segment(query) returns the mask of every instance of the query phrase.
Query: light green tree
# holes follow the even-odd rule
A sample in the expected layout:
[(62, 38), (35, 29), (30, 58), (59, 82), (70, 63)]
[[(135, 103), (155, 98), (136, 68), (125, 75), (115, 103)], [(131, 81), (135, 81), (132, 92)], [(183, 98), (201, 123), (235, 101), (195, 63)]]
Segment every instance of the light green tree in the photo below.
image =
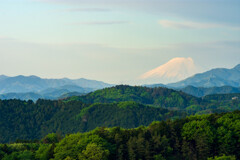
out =
[(80, 153), (78, 158), (82, 160), (107, 160), (110, 153), (109, 150), (107, 150), (98, 145), (94, 143), (89, 143), (86, 148), (86, 150), (83, 150), (81, 155)]
[(218, 156), (220, 157), (216, 156), (213, 158), (208, 158), (208, 160), (236, 160), (236, 157), (234, 156), (228, 156), (224, 155), (222, 156)]

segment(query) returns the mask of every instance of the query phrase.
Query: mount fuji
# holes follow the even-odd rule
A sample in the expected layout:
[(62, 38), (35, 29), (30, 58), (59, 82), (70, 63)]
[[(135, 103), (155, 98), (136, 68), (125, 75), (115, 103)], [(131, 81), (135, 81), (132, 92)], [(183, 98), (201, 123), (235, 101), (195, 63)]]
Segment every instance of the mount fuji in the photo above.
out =
[(197, 67), (192, 58), (188, 57), (190, 58), (177, 57), (172, 59), (166, 63), (141, 75), (139, 79), (145, 82), (146, 83), (165, 83), (163, 84), (171, 83), (183, 80), (184, 79), (194, 75), (195, 74), (200, 72), (202, 70), (198, 67)]

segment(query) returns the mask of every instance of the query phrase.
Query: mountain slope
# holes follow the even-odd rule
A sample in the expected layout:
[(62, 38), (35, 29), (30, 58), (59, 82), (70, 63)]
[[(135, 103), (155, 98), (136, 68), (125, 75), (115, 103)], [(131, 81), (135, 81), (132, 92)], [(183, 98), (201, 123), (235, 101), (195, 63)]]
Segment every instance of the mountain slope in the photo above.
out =
[(175, 83), (168, 84), (169, 87), (182, 88), (191, 85), (195, 87), (216, 87), (227, 86), (240, 87), (240, 64), (235, 67), (231, 69), (221, 68), (213, 69), (209, 71), (203, 73), (197, 74), (191, 77), (179, 82)]
[(148, 83), (169, 83), (174, 82), (185, 79), (186, 78), (195, 74), (198, 70), (192, 59), (193, 58), (175, 58), (173, 59), (172, 59), (166, 63), (154, 69), (147, 72), (140, 76), (140, 79), (148, 81)]

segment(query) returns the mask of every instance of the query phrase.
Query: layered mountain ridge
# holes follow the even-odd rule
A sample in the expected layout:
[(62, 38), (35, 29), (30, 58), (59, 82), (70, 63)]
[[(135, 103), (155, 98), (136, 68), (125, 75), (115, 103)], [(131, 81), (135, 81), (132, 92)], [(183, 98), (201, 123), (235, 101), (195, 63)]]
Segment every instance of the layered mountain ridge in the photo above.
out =
[(95, 90), (104, 88), (112, 86), (111, 84), (108, 84), (100, 81), (84, 79), (85, 78), (78, 79), (74, 79), (74, 80), (66, 78), (60, 79), (43, 79), (39, 77), (35, 76), (25, 76), (19, 75), (21, 76), (9, 77), (1, 74), (0, 79), (0, 99), (15, 99), (28, 100), (30, 99), (35, 101), (40, 98), (43, 99), (57, 99), (63, 95), (68, 94), (66, 93), (76, 92), (79, 94), (77, 95), (85, 94)]
[(64, 86), (74, 86), (78, 87), (96, 89), (94, 90), (99, 89), (112, 86), (112, 85), (100, 81), (92, 80), (88, 80), (83, 78), (79, 79), (74, 79), (74, 80), (66, 78), (60, 79), (43, 79), (39, 77), (35, 76), (24, 76), (20, 75), (20, 76), (11, 77), (3, 76), (0, 77), (0, 94), (7, 93), (15, 93), (34, 92), (40, 92), (49, 88), (58, 88)]
[(231, 69), (223, 68), (218, 68), (210, 70), (206, 72), (197, 74), (193, 76), (179, 82), (175, 83), (168, 84), (167, 86), (177, 88), (182, 88), (190, 85), (196, 87), (220, 87), (225, 86), (240, 87), (240, 64)]

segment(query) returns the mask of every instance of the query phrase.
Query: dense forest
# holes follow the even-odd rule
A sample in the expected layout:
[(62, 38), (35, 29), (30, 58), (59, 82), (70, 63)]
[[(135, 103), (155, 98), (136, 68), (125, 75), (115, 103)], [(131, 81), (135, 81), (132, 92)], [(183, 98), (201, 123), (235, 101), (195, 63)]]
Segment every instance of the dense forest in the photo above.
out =
[(0, 100), (0, 143), (13, 142), (19, 139), (30, 140), (39, 139), (50, 133), (58, 133), (62, 135), (73, 133), (90, 131), (98, 127), (113, 127), (117, 126), (125, 128), (135, 128), (141, 126), (141, 125), (146, 126), (155, 121), (184, 118), (188, 115), (218, 113), (233, 111), (240, 108), (240, 103), (239, 99), (229, 99), (229, 95), (224, 96), (222, 95), (212, 95), (205, 99), (201, 99), (190, 96), (180, 92), (164, 88), (157, 88), (153, 89), (144, 87), (118, 86), (96, 91), (87, 95), (68, 98), (68, 99), (53, 101), (40, 99), (35, 102), (31, 101), (11, 100)]
[(223, 94), (236, 93), (240, 93), (240, 87), (225, 86), (217, 87), (212, 87), (208, 88), (200, 87), (188, 86), (186, 87), (180, 89), (180, 90), (188, 94), (198, 97), (202, 97), (207, 95), (218, 94)]
[(31, 101), (23, 101), (15, 99), (11, 100), (0, 100), (0, 144), (0, 159), (7, 160), (22, 160), (35, 159), (39, 160), (52, 159), (63, 159), (67, 160), (88, 159), (94, 160), (115, 159), (167, 160), (176, 159), (183, 160), (187, 159), (192, 160), (232, 159), (240, 159), (240, 111), (235, 111), (240, 109), (240, 103), (239, 94), (208, 95), (202, 98), (198, 98), (186, 94), (182, 92), (160, 87), (158, 88), (136, 87), (122, 85), (96, 91), (85, 95), (72, 97), (59, 100), (46, 100), (40, 99), (35, 102)]
[(81, 101), (85, 103), (109, 103), (127, 101), (134, 101), (139, 103), (157, 106), (162, 107), (166, 107), (182, 109), (185, 108), (190, 105), (195, 104), (199, 104), (201, 101), (201, 99), (184, 93), (180, 91), (176, 91), (171, 89), (159, 87), (157, 88), (153, 88), (134, 86), (121, 85), (117, 86), (96, 91), (83, 96), (75, 97), (71, 97), (70, 99), (80, 100)]
[(81, 133), (69, 134), (63, 137), (58, 133), (53, 133), (49, 134), (40, 140), (30, 141), (23, 141), (19, 140), (14, 143), (8, 144), (0, 144), (0, 159), (5, 160), (30, 160), (34, 159), (39, 160), (46, 160), (50, 159), (55, 160), (105, 160), (109, 159), (116, 160), (198, 160), (235, 160), (240, 158), (240, 111), (233, 111), (235, 112), (216, 114), (190, 116), (183, 119), (162, 121), (160, 122), (156, 121), (151, 123), (148, 127), (141, 126), (134, 129), (125, 129), (118, 127), (109, 128), (103, 127), (97, 128), (89, 132)]
[[(68, 100), (77, 100), (81, 101), (85, 103), (108, 103), (129, 101), (133, 101), (147, 105), (155, 107), (160, 107), (167, 108), (173, 110), (187, 110), (195, 114), (200, 111), (204, 111), (206, 113), (218, 112), (218, 110), (226, 111), (230, 111), (234, 110), (239, 109), (240, 94), (220, 94), (210, 95), (199, 98), (189, 95), (181, 91), (177, 91), (175, 90), (162, 87), (157, 87), (153, 88), (134, 86), (121, 85), (113, 87), (103, 89), (81, 96), (74, 96), (67, 99)], [(234, 96), (236, 98), (233, 101)]]
[(134, 102), (123, 102), (104, 104), (99, 103), (91, 104), (85, 104), (79, 101), (69, 101), (67, 102), (61, 101), (39, 100), (35, 103), (31, 101), (9, 100), (0, 101), (0, 142), (12, 142), (18, 139), (38, 139), (52, 132), (57, 132), (63, 134), (88, 131), (98, 127), (104, 126), (108, 127), (119, 126), (126, 128), (134, 128), (143, 125), (149, 125), (153, 121), (165, 120), (169, 118), (174, 118), (185, 117), (186, 113), (179, 111), (173, 111), (163, 108), (158, 108), (145, 105)]

